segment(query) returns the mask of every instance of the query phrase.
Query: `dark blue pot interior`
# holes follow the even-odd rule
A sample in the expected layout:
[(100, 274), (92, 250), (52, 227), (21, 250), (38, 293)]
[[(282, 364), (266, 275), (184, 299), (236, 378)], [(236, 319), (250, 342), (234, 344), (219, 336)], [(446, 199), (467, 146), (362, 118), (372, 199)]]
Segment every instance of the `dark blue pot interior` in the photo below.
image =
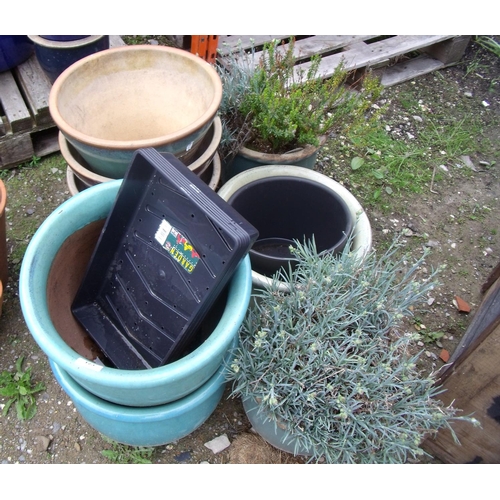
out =
[(42, 38), (53, 41), (73, 41), (82, 39), (87, 37), (91, 35), (38, 35)]
[(20, 64), (30, 57), (34, 49), (34, 43), (25, 35), (0, 35), (0, 71), (5, 71), (13, 68)]
[(62, 46), (59, 48), (49, 44), (46, 46), (36, 43), (35, 48), (35, 53), (40, 65), (51, 82), (53, 83), (62, 72), (74, 63), (81, 59), (90, 55), (109, 48), (109, 36), (105, 35), (89, 43), (84, 43), (70, 47)]

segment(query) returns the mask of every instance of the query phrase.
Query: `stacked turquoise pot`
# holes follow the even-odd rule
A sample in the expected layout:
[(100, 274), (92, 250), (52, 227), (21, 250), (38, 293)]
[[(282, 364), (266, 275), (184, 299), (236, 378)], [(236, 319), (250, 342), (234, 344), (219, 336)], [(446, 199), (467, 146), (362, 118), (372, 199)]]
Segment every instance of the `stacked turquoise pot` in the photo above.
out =
[[(48, 357), (56, 377), (89, 424), (112, 439), (131, 445), (160, 445), (178, 439), (195, 430), (211, 413), (221, 398), (224, 387), (223, 367), (225, 358), (236, 344), (238, 331), (246, 313), (251, 293), (251, 269), (248, 255), (240, 264), (229, 283), (225, 304), (213, 330), (199, 347), (179, 360), (161, 367), (145, 370), (122, 370), (103, 365), (85, 357), (68, 345), (55, 326), (47, 293), (49, 279), (52, 273), (62, 269), (52, 269), (60, 252), (64, 252), (69, 238), (96, 221), (104, 220), (110, 212), (122, 181), (115, 180), (90, 187), (66, 201), (45, 220), (33, 237), (27, 249), (21, 269), (19, 291), (23, 314), (32, 336)], [(134, 425), (134, 433), (130, 432), (131, 421)], [(61, 312), (69, 317), (72, 311)]]

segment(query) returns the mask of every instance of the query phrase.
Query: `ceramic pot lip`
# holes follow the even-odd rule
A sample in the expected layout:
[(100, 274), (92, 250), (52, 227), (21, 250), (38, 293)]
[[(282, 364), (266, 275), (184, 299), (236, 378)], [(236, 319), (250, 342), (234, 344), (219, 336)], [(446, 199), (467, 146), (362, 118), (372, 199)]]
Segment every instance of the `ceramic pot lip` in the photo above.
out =
[[(229, 283), (227, 302), (219, 322), (208, 339), (191, 353), (176, 361), (159, 367), (146, 370), (124, 370), (108, 367), (102, 367), (84, 358), (65, 343), (53, 325), (48, 312), (46, 284), (51, 264), (61, 245), (55, 243), (51, 249), (46, 243), (47, 238), (62, 244), (68, 236), (62, 227), (62, 221), (67, 220), (76, 230), (93, 221), (107, 217), (123, 180), (119, 179), (92, 186), (70, 198), (61, 205), (44, 221), (31, 240), (22, 263), (19, 281), (19, 294), (24, 317), (31, 334), (45, 354), (60, 366), (78, 379), (84, 377), (89, 382), (99, 385), (105, 380), (108, 386), (128, 390), (139, 389), (143, 390), (162, 385), (166, 379), (177, 380), (197, 372), (202, 365), (213, 356), (214, 351), (223, 351), (231, 342), (245, 316), (251, 292), (251, 273), (250, 260), (248, 255), (241, 261)], [(100, 200), (109, 198), (109, 205), (103, 202), (99, 209), (104, 215), (94, 213), (83, 222), (79, 215), (84, 207), (93, 205), (93, 200)]]
[[(151, 147), (155, 148), (167, 143), (178, 141), (192, 134), (214, 118), (219, 108), (222, 97), (222, 82), (217, 72), (210, 64), (200, 57), (184, 50), (173, 47), (161, 46), (138, 45), (134, 46), (125, 46), (110, 48), (82, 58), (63, 71), (53, 84), (49, 96), (49, 110), (54, 121), (60, 130), (66, 135), (84, 144), (97, 148), (132, 151), (138, 149)], [(77, 75), (79, 71), (85, 71), (85, 66), (91, 65), (99, 59), (105, 65), (106, 59), (118, 57), (122, 54), (141, 52), (145, 54), (154, 52), (168, 54), (175, 57), (188, 60), (206, 74), (212, 83), (214, 94), (209, 105), (203, 114), (189, 125), (175, 132), (154, 138), (128, 141), (95, 138), (81, 132), (66, 122), (58, 108), (58, 95), (69, 77)]]
[[(221, 162), (219, 154), (216, 152), (211, 161), (212, 167), (212, 174), (210, 179), (207, 185), (214, 191), (215, 191), (219, 182), (221, 173)], [(69, 190), (71, 195), (76, 195), (80, 190), (77, 185), (77, 179), (84, 184), (86, 183), (77, 176), (73, 169), (68, 165), (66, 172), (66, 177)], [(111, 181), (113, 179), (107, 179), (105, 182)], [(205, 173), (206, 169), (202, 172)]]
[[(363, 258), (370, 251), (372, 244), (372, 235), (371, 226), (367, 215), (359, 202), (349, 190), (333, 179), (319, 172), (303, 167), (292, 165), (265, 165), (246, 170), (236, 175), (230, 179), (219, 189), (218, 194), (226, 201), (242, 186), (255, 180), (270, 177), (291, 176), (310, 180), (321, 183), (326, 187), (337, 192), (347, 204), (352, 217), (355, 222), (353, 242), (353, 251), (359, 252)], [(273, 279), (252, 270), (252, 283), (258, 288), (271, 288), (273, 284)], [(278, 288), (283, 291), (288, 291), (288, 285), (284, 282), (278, 281)]]
[(247, 158), (258, 161), (261, 163), (265, 163), (274, 164), (284, 160), (289, 161), (299, 161), (310, 156), (317, 151), (326, 143), (327, 137), (325, 136), (321, 136), (318, 138), (319, 142), (319, 146), (307, 145), (289, 153), (277, 154), (273, 154), (265, 153), (250, 149), (244, 146), (239, 149), (238, 153)]
[(65, 160), (69, 165), (69, 166), (75, 173), (78, 177), (78, 174), (96, 184), (113, 180), (113, 179), (103, 176), (89, 169), (80, 162), (73, 154), (70, 149), (70, 144), (69, 142), (61, 131), (59, 131), (58, 136), (58, 141), (61, 153)]
[[(90, 169), (78, 159), (74, 155), (71, 150), (71, 144), (60, 130), (58, 136), (58, 140), (60, 151), (62, 155), (71, 168), (79, 178), (88, 179), (91, 183), (96, 184), (109, 181), (114, 179), (103, 176)], [(222, 135), (222, 125), (220, 117), (216, 116), (213, 121), (211, 126), (213, 138), (209, 146), (200, 157), (187, 166), (189, 169), (200, 175), (205, 171), (209, 164), (210, 157), (214, 157)], [(206, 133), (210, 134), (210, 130)], [(205, 168), (201, 168), (204, 164)]]
[(55, 49), (68, 50), (77, 48), (85, 46), (95, 42), (110, 35), (89, 35), (84, 38), (80, 38), (75, 40), (66, 41), (62, 41), (47, 39), (40, 35), (27, 35), (30, 40), (37, 46), (49, 49)]

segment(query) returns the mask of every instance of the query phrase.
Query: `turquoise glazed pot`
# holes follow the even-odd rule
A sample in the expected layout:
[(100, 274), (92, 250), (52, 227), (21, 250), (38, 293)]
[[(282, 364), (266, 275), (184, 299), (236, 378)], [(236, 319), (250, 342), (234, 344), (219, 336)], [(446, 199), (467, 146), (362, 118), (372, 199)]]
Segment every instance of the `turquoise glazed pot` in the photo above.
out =
[[(49, 362), (56, 379), (66, 393), (70, 397), (78, 411), (89, 425), (112, 440), (132, 446), (160, 446), (180, 439), (190, 434), (206, 421), (213, 412), (221, 399), (225, 388), (225, 363), (221, 364), (217, 371), (211, 378), (195, 391), (180, 399), (166, 404), (150, 407), (131, 407), (114, 404), (99, 398), (89, 392), (82, 387), (65, 371), (52, 361)], [(236, 338), (233, 347), (237, 344)]]
[(252, 168), (269, 165), (294, 165), (310, 169), (314, 169), (317, 157), (319, 151), (326, 141), (326, 137), (322, 135), (319, 139), (319, 146), (316, 147), (311, 145), (283, 154), (270, 154), (257, 151), (244, 147), (242, 147), (229, 164), (224, 165), (223, 170), (223, 181), (225, 182), (236, 175)]
[(2, 72), (14, 68), (29, 58), (34, 51), (34, 43), (25, 35), (0, 35), (0, 72)]
[[(68, 345), (56, 327), (50, 313), (48, 298), (48, 281), (52, 265), (62, 246), (73, 234), (95, 221), (100, 221), (106, 218), (110, 212), (122, 181), (114, 180), (91, 187), (77, 194), (64, 203), (47, 218), (36, 232), (29, 244), (21, 267), (19, 289), (21, 305), (24, 317), (31, 334), (45, 354), (79, 384), (93, 394), (103, 399), (120, 405), (145, 407), (164, 404), (181, 398), (191, 393), (201, 386), (218, 370), (223, 359), (231, 345), (245, 316), (250, 298), (252, 282), (250, 262), (248, 254), (237, 268), (227, 288), (227, 297), (218, 320), (204, 342), (189, 354), (176, 361), (157, 368), (140, 370), (120, 370), (93, 362)], [(68, 298), (66, 315), (75, 322), (70, 310), (72, 298)], [(60, 291), (60, 300), (64, 299), (64, 293)]]
[(222, 95), (222, 83), (215, 69), (201, 58), (184, 50), (163, 46), (136, 45), (112, 48), (89, 56), (77, 62), (64, 71), (54, 83), (49, 96), (49, 107), (52, 118), (69, 143), (74, 147), (94, 172), (102, 176), (115, 179), (123, 178), (136, 149), (153, 147), (160, 153), (171, 153), (188, 165), (197, 152), (203, 138), (210, 128), (219, 107)]
[(77, 61), (87, 56), (103, 50), (109, 49), (109, 35), (93, 35), (71, 39), (56, 39), (38, 35), (29, 35), (30, 39), (35, 43), (35, 55), (41, 67), (52, 84), (63, 71)]

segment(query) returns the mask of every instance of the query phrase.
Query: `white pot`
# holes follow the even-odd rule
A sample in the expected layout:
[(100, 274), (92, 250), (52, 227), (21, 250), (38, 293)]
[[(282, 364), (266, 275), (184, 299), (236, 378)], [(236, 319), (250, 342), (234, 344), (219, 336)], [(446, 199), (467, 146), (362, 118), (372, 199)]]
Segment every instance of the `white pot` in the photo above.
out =
[[(350, 191), (336, 181), (325, 175), (313, 170), (304, 167), (285, 165), (268, 165), (250, 169), (240, 173), (232, 178), (219, 189), (218, 193), (224, 200), (228, 201), (232, 195), (244, 186), (254, 181), (265, 178), (279, 176), (291, 176), (305, 179), (322, 184), (323, 186), (336, 192), (345, 202), (349, 208), (351, 215), (356, 222), (354, 230), (354, 234), (351, 251), (359, 252), (363, 256), (370, 251), (372, 244), (372, 232), (369, 220), (362, 206)], [(252, 282), (254, 287), (259, 288), (266, 288), (271, 286), (273, 279), (258, 273), (252, 269)], [(279, 287), (286, 291), (286, 284), (282, 282)]]

